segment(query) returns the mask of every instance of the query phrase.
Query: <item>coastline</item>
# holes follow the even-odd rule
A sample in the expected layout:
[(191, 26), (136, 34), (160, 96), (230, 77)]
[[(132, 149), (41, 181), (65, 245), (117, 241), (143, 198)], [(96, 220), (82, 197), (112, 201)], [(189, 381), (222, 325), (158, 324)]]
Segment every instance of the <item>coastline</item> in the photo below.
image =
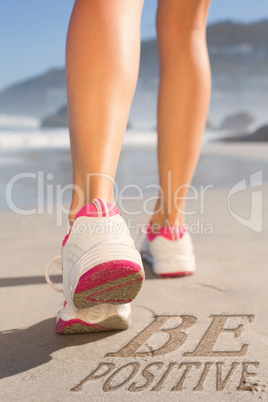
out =
[[(12, 179), (16, 181), (10, 190), (14, 203), (21, 208), (33, 208), (37, 205), (38, 195), (38, 182), (43, 188), (43, 199), (46, 209), (48, 187), (51, 186), (51, 194), (48, 203), (55, 205), (62, 195), (64, 204), (70, 204), (71, 191), (63, 190), (72, 183), (72, 173), (70, 149), (37, 149), (28, 151), (14, 152), (6, 152), (1, 156), (0, 191), (5, 194), (8, 182)], [(262, 173), (262, 179), (265, 184), (268, 180), (268, 143), (232, 143), (213, 142), (204, 144), (192, 184), (195, 188), (211, 185), (215, 188), (230, 188), (238, 181), (261, 169)], [(118, 194), (124, 192), (124, 196), (137, 196), (136, 185), (146, 196), (157, 193), (150, 185), (158, 186), (156, 144), (145, 147), (123, 146), (120, 158), (116, 179)], [(0, 210), (9, 210), (4, 197), (0, 200)], [(57, 195), (57, 185), (60, 191)]]

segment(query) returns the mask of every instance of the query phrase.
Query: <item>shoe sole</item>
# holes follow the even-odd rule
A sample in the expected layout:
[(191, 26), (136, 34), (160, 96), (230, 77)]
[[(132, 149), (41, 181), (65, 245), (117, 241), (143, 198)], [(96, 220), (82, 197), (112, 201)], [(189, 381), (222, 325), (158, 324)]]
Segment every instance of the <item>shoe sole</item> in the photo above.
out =
[(179, 277), (192, 275), (196, 272), (194, 271), (182, 271), (178, 272), (172, 273), (159, 274), (155, 274), (161, 277), (162, 278), (168, 278)]
[(141, 255), (142, 259), (148, 263), (151, 267), (152, 268), (152, 272), (157, 276), (161, 277), (162, 278), (171, 278), (187, 276), (192, 275), (195, 273), (195, 270), (188, 270), (173, 272), (161, 273), (156, 273), (155, 271), (154, 264), (154, 260), (151, 254), (147, 251), (141, 250)]
[(116, 315), (110, 317), (98, 323), (90, 324), (80, 319), (73, 319), (65, 321), (60, 318), (57, 322), (56, 327), (56, 333), (62, 335), (82, 334), (91, 333), (111, 331), (125, 330), (129, 328), (129, 322), (121, 317)]
[(137, 263), (127, 260), (112, 260), (112, 261), (101, 263), (91, 268), (80, 277), (73, 296), (73, 302), (76, 308), (88, 308), (98, 304), (106, 303), (115, 305), (128, 303), (135, 299), (141, 288), (145, 277), (143, 267)]

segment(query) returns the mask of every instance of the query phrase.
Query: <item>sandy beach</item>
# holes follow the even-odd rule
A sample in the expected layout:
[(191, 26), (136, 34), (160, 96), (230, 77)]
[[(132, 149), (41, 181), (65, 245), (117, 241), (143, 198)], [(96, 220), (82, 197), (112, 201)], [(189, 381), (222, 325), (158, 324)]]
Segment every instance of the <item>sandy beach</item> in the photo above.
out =
[[(173, 2), (153, 0), (128, 2), (118, 1), (85, 2), (48, 0), (44, 2), (1, 1), (0, 6), (1, 69), (0, 82), (0, 295), (0, 402), (251, 402), (268, 401), (268, 132), (268, 12), (267, 1), (197, 1)], [(141, 291), (137, 294), (143, 279), (140, 257), (133, 244), (140, 252), (156, 203), (171, 221), (174, 217), (172, 205), (181, 206), (182, 181), (188, 182), (202, 141), (202, 151), (186, 198), (185, 227), (191, 235), (194, 253), (189, 235), (183, 229), (159, 232), (167, 238), (155, 238), (148, 232), (149, 247), (142, 247), (143, 258), (156, 257), (155, 274), (149, 263), (144, 261), (145, 280)], [(97, 218), (85, 216), (90, 208), (83, 208), (70, 233), (69, 214), (73, 191), (79, 192), (73, 199), (88, 203), (94, 197), (109, 197), (111, 186), (98, 178), (90, 183), (93, 171), (114, 172), (123, 135), (122, 148), (115, 178), (110, 176), (115, 188), (115, 203), (127, 224), (134, 241), (128, 235), (126, 226), (114, 207), (108, 215), (104, 203), (94, 200), (98, 211)], [(129, 302), (135, 296), (131, 305), (98, 305), (96, 301), (114, 303)], [(74, 186), (70, 142), (74, 163), (75, 179), (87, 189)], [(166, 172), (160, 167), (162, 189), (159, 184), (157, 152)], [(93, 305), (92, 309), (78, 310), (74, 307)], [(129, 326), (128, 330), (114, 331), (109, 330)], [(64, 272), (64, 295), (54, 287), (63, 289)], [(109, 331), (94, 333), (96, 329)]]
[[(55, 317), (61, 303), (61, 296), (45, 285), (44, 270), (48, 261), (60, 252), (60, 245), (66, 231), (66, 214), (61, 226), (57, 225), (56, 207), (48, 214), (46, 205), (44, 213), (30, 216), (22, 216), (3, 208), (1, 212), (1, 300), (2, 310), (0, 326), (1, 368), (1, 399), (11, 401), (19, 400), (62, 401), (137, 401), (141, 399), (148, 401), (242, 401), (267, 400), (268, 340), (267, 284), (268, 278), (267, 238), (268, 234), (268, 158), (268, 144), (231, 144), (212, 143), (204, 145), (193, 183), (199, 192), (201, 186), (211, 186), (206, 193), (204, 208), (200, 207), (200, 199), (189, 201), (188, 211), (197, 211), (186, 219), (191, 228), (197, 261), (197, 273), (193, 276), (177, 279), (159, 279), (152, 274), (149, 266), (145, 263), (146, 279), (143, 289), (133, 304), (133, 321), (130, 329), (122, 332), (72, 336), (60, 336), (55, 334)], [(153, 194), (145, 186), (157, 182), (155, 148), (141, 149), (123, 148), (117, 178), (120, 189), (130, 181), (144, 189), (147, 198)], [(42, 171), (55, 175), (51, 183), (65, 185), (71, 181), (71, 168), (69, 152), (64, 151), (25, 153), (23, 163), (26, 172)], [(36, 206), (36, 190), (34, 182), (22, 183), (15, 190), (15, 200), (21, 208)], [(144, 200), (125, 200), (127, 211), (136, 211), (143, 206)], [(234, 193), (228, 203), (231, 189), (244, 179), (247, 187)], [(262, 202), (252, 206), (252, 194), (257, 191), (262, 192)], [(13, 164), (8, 173), (10, 177), (21, 170), (19, 165)], [(262, 172), (262, 184), (254, 183), (254, 174)], [(150, 217), (143, 212), (138, 217), (137, 222), (146, 222)], [(53, 271), (53, 281), (61, 283), (60, 272)], [(8, 178), (7, 174), (2, 172), (0, 185), (5, 186)], [(137, 231), (134, 224), (132, 232), (138, 246)], [(134, 187), (125, 194), (136, 198)], [(171, 344), (172, 333), (176, 334), (177, 344)], [(130, 214), (122, 213), (127, 220), (132, 218)], [(67, 208), (68, 194), (64, 200)]]

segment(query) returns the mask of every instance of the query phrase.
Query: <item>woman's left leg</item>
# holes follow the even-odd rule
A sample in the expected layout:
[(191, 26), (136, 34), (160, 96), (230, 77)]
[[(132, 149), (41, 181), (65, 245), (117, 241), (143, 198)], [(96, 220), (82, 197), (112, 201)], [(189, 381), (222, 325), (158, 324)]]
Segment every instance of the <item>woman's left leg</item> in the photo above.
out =
[[(211, 87), (211, 77), (209, 60), (206, 41), (206, 28), (208, 11), (211, 0), (159, 0), (157, 16), (157, 27), (160, 69), (160, 79), (158, 105), (158, 156), (160, 184), (163, 196), (161, 202), (162, 210), (154, 214), (152, 222), (161, 227), (167, 225), (180, 225), (184, 224), (185, 198), (194, 173), (199, 156), (209, 107)], [(159, 201), (156, 210), (160, 207)]]

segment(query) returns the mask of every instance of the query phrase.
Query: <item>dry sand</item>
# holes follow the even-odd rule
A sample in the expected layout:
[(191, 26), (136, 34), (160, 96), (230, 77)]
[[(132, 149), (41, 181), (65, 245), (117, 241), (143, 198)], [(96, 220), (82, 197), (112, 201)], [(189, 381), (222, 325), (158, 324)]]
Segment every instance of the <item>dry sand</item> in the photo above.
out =
[[(268, 270), (267, 244), (268, 230), (267, 224), (268, 190), (265, 173), (263, 186), (251, 190), (263, 190), (263, 229), (259, 233), (242, 225), (229, 212), (227, 206), (228, 193), (234, 179), (240, 181), (244, 170), (247, 181), (249, 174), (266, 169), (268, 144), (240, 144), (235, 147), (227, 144), (212, 144), (204, 147), (202, 157), (204, 161), (209, 160), (208, 173), (217, 165), (217, 155), (223, 156), (228, 166), (229, 154), (237, 161), (239, 172), (235, 171), (228, 184), (223, 180), (222, 185), (209, 190), (206, 197), (205, 210), (202, 215), (197, 201), (192, 201), (191, 208), (197, 207), (197, 214), (188, 218), (189, 223), (203, 222), (203, 227), (212, 228), (213, 233), (192, 234), (198, 265), (197, 275), (178, 279), (159, 279), (152, 274), (149, 266), (145, 265), (147, 276), (143, 289), (133, 304), (133, 322), (129, 331), (101, 334), (70, 336), (59, 336), (55, 334), (55, 316), (61, 301), (61, 296), (45, 285), (44, 270), (47, 263), (52, 257), (60, 252), (60, 244), (65, 233), (65, 227), (56, 227), (54, 215), (39, 215), (24, 217), (8, 212), (1, 212), (1, 303), (2, 309), (0, 326), (1, 376), (1, 400), (6, 401), (136, 401), (140, 400), (165, 401), (241, 401), (268, 400), (268, 329), (267, 292)], [(234, 194), (231, 206), (234, 213), (247, 218), (250, 214), (250, 189)], [(197, 172), (195, 180), (206, 181), (205, 168), (202, 176)], [(140, 204), (137, 200), (127, 203), (133, 210)], [(60, 281), (59, 273), (55, 272), (54, 280)], [(151, 337), (145, 328), (150, 325)], [(140, 222), (149, 218), (141, 215)]]

